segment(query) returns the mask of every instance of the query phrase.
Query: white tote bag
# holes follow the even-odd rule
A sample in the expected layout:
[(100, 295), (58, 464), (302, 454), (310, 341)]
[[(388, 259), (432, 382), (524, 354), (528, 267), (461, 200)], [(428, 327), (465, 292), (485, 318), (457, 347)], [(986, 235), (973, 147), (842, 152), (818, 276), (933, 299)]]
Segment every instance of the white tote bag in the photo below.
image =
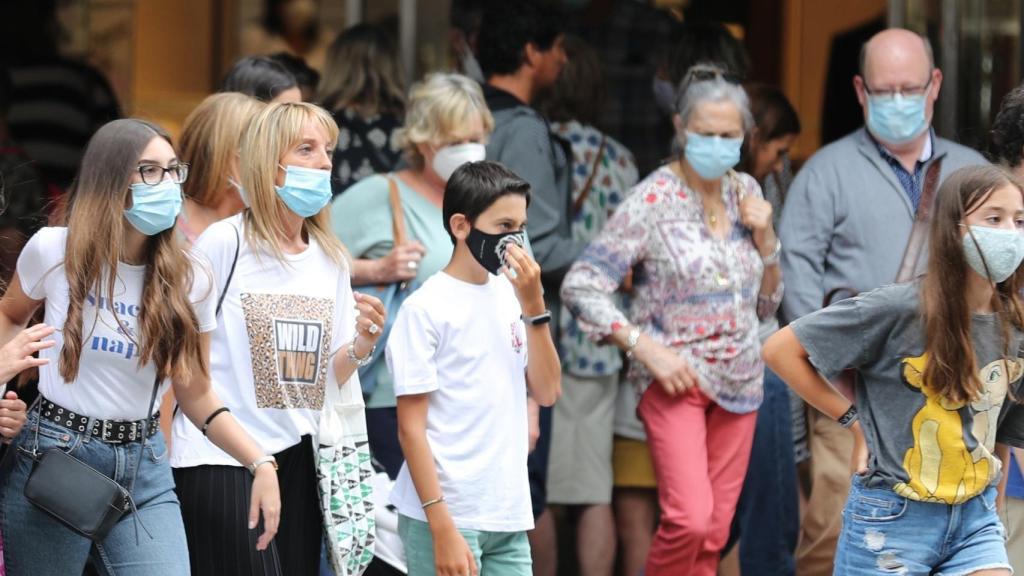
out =
[(375, 526), (372, 479), (374, 472), (372, 468), (365, 420), (364, 405), (358, 376), (354, 375), (340, 388), (331, 374), (328, 379), (317, 444), (316, 455), (320, 503), (324, 521), (328, 558), (336, 576), (360, 576), (374, 557)]

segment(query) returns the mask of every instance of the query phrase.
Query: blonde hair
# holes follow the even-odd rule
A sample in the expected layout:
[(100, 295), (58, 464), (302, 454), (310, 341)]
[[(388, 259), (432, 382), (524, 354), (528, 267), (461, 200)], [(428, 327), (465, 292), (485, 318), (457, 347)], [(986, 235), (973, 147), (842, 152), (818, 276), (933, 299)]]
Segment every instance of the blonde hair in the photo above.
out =
[(222, 193), (228, 186), (228, 177), (232, 159), (238, 152), (243, 130), (267, 104), (238, 92), (225, 92), (211, 95), (202, 101), (185, 119), (181, 135), (180, 148), (181, 161), (190, 163), (189, 177), (182, 186), (183, 194), (202, 206), (216, 207)]
[[(106, 301), (96, 307), (109, 309), (121, 324), (112, 302), (123, 241), (128, 223), (122, 214), (130, 196), (130, 186), (142, 153), (154, 138), (162, 138), (170, 143), (169, 135), (157, 125), (139, 119), (120, 119), (107, 123), (91, 138), (83, 156), (80, 172), (70, 196), (67, 220), (67, 239), (63, 265), (69, 287), (69, 302), (63, 332), (64, 342), (57, 369), (66, 382), (74, 381), (79, 373), (82, 346), (88, 335), (83, 336), (83, 303), (90, 294)], [(138, 320), (139, 336), (128, 335), (140, 349), (139, 367), (152, 362), (161, 378), (170, 377), (177, 381), (188, 382), (196, 367), (203, 375), (207, 374), (207, 360), (201, 349), (199, 323), (189, 298), (193, 277), (193, 263), (171, 227), (146, 239), (143, 258), (145, 270)]]
[(397, 135), (399, 145), (403, 148), (407, 161), (416, 169), (423, 169), (424, 159), (416, 144), (437, 144), (452, 136), (460, 133), (472, 114), (478, 114), (487, 136), (493, 131), (494, 121), (479, 84), (463, 75), (450, 73), (436, 73), (428, 76), (425, 80), (414, 85), (411, 89), (404, 125)]
[[(301, 141), (303, 128), (308, 121), (324, 130), (332, 149), (337, 140), (339, 130), (329, 113), (312, 103), (271, 103), (254, 118), (242, 138), (241, 145), (240, 178), (251, 204), (250, 209), (244, 212), (247, 226), (246, 236), (252, 243), (266, 246), (276, 258), (283, 261), (284, 257), (277, 240), (286, 234), (282, 217), (288, 209), (276, 193), (275, 176), (282, 159), (289, 149)], [(316, 240), (332, 259), (342, 265), (347, 265), (347, 254), (345, 248), (330, 229), (329, 210), (324, 209), (314, 215), (304, 219), (303, 231)]]

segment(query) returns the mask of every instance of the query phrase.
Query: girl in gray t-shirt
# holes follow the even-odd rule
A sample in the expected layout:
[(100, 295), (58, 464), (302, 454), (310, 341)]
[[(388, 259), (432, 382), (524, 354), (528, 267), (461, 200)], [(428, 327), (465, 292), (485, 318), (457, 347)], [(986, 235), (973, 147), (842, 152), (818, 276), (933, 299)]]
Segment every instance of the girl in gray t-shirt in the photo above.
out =
[[(930, 253), (926, 275), (914, 282), (883, 287), (803, 317), (767, 340), (763, 352), (767, 364), (810, 404), (851, 430), (855, 440), (852, 488), (843, 513), (843, 529), (835, 559), (835, 575), (889, 571), (900, 573), (1010, 574), (1001, 524), (996, 513), (997, 489), (1008, 445), (1024, 447), (1024, 408), (1015, 401), (1024, 371), (1020, 350), (1024, 337), (1024, 312), (1018, 295), (1024, 276), (1018, 267), (1024, 255), (1024, 190), (1007, 172), (993, 166), (974, 166), (954, 171), (937, 192), (929, 237)], [(853, 405), (827, 382), (848, 368), (857, 372), (856, 401)]]

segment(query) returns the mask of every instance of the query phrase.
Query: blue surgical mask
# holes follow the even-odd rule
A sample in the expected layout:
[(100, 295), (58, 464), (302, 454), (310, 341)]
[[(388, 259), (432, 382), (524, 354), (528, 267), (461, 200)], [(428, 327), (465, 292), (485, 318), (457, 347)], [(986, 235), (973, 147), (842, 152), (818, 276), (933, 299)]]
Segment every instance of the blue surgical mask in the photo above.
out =
[(897, 145), (906, 143), (921, 135), (928, 127), (925, 111), (927, 92), (923, 94), (914, 96), (905, 96), (898, 93), (892, 96), (868, 96), (868, 128), (873, 135), (884, 142)]
[(286, 167), (280, 166), (286, 173), (284, 185), (279, 187), (275, 186), (277, 193), (288, 208), (301, 217), (308, 218), (318, 213), (330, 201), (332, 194), (330, 183), (331, 171), (290, 165)]
[(143, 183), (136, 183), (131, 185), (132, 207), (124, 211), (125, 218), (140, 232), (148, 236), (153, 236), (174, 226), (182, 205), (182, 192), (179, 184), (169, 179), (166, 179), (153, 186)]
[(687, 131), (684, 152), (685, 159), (694, 170), (705, 180), (716, 180), (722, 177), (739, 162), (743, 138), (725, 138), (718, 136), (709, 136)]
[(970, 233), (963, 235), (963, 246), (966, 259), (969, 265), (980, 275), (997, 283), (1003, 282), (1015, 272), (1024, 258), (1024, 237), (1019, 231), (981, 226), (969, 226)]

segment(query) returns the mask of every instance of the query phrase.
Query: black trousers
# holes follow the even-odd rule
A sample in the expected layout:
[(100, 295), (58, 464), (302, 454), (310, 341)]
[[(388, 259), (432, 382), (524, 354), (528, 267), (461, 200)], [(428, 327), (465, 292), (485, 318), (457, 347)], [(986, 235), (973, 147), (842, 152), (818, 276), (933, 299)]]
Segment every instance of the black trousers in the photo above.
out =
[(270, 547), (262, 552), (256, 550), (257, 537), (263, 530), (262, 521), (256, 530), (248, 530), (248, 515), (253, 477), (246, 468), (232, 466), (204, 466), (174, 469), (174, 474), (189, 548), (191, 571), (194, 576), (318, 576), (323, 532), (311, 438), (305, 435), (299, 443), (276, 454), (279, 467), (278, 476), (281, 494), (281, 517), (279, 529)]

